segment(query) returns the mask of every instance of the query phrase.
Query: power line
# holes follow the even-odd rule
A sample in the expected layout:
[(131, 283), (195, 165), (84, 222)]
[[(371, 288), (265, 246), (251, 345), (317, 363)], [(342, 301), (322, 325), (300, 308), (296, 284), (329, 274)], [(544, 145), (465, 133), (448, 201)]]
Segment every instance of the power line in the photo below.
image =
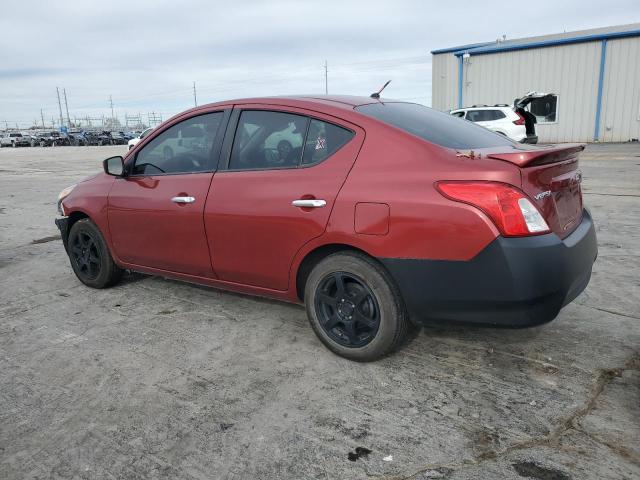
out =
[(60, 123), (61, 127), (63, 123), (63, 118), (62, 111), (61, 102), (60, 98), (59, 89), (60, 88), (56, 87), (58, 104), (59, 108)]
[(111, 111), (111, 117), (113, 120), (114, 116), (114, 108), (113, 104), (112, 95), (110, 95), (109, 98), (110, 105)]
[(68, 107), (66, 92), (66, 88), (63, 88), (64, 101), (66, 110), (67, 119), (68, 127), (71, 128), (71, 124)]
[(325, 95), (328, 95), (328, 68), (327, 61), (326, 59), (324, 64), (325, 76)]

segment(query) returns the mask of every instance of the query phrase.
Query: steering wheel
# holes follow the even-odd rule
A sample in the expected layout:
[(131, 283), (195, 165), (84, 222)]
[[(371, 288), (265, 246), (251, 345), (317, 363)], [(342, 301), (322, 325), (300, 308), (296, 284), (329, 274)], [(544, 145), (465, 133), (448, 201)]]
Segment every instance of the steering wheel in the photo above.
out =
[(191, 166), (195, 169), (201, 169), (205, 166), (203, 164), (205, 163), (203, 157), (200, 156), (193, 152), (186, 152), (175, 157), (181, 161), (192, 163)]
[(146, 173), (146, 167), (149, 166), (150, 166), (158, 170), (162, 173), (166, 173), (163, 169), (151, 163), (147, 163), (136, 164), (135, 166), (137, 170), (138, 167), (145, 167), (143, 173)]

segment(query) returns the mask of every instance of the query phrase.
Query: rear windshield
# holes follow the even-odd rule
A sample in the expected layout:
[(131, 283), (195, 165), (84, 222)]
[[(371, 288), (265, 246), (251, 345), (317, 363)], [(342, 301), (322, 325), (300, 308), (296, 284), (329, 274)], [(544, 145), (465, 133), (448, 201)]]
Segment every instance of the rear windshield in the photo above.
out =
[(447, 148), (458, 149), (486, 148), (504, 146), (512, 146), (513, 142), (507, 138), (463, 119), (417, 104), (407, 103), (375, 103), (356, 107), (357, 111), (391, 125), (430, 142)]

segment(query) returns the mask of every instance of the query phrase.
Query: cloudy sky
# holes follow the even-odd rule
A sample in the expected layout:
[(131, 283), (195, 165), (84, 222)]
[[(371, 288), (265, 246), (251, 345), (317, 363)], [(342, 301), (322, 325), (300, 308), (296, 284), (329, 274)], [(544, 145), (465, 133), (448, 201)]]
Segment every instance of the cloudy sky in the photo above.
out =
[(110, 115), (109, 96), (113, 98), (115, 112), (122, 120), (126, 114), (161, 112), (164, 119), (194, 105), (192, 85), (195, 80), (199, 104), (237, 97), (309, 93), (324, 93), (324, 61), (328, 62), (329, 94), (370, 94), (388, 79), (393, 79), (386, 96), (431, 104), (431, 49), (497, 39), (505, 34), (508, 39), (636, 22), (640, 21), (640, 7), (637, 0), (584, 0), (520, 2), (502, 1), (339, 0), (305, 1), (284, 0), (223, 2), (210, 0), (154, 1), (121, 0), (44, 2), (26, 0), (4, 8), (0, 17), (0, 122), (27, 127), (40, 118), (40, 108), (48, 124), (59, 115), (55, 87), (66, 88), (71, 117)]

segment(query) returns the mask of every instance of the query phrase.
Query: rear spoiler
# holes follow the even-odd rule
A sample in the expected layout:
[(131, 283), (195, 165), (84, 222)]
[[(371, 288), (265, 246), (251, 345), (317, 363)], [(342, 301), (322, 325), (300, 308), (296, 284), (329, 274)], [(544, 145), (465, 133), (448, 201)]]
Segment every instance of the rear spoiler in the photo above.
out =
[(553, 145), (546, 148), (541, 148), (533, 150), (522, 150), (517, 152), (497, 153), (488, 154), (486, 158), (490, 158), (509, 162), (521, 167), (535, 166), (560, 162), (577, 158), (580, 152), (584, 150), (586, 144), (565, 144), (563, 145)]

